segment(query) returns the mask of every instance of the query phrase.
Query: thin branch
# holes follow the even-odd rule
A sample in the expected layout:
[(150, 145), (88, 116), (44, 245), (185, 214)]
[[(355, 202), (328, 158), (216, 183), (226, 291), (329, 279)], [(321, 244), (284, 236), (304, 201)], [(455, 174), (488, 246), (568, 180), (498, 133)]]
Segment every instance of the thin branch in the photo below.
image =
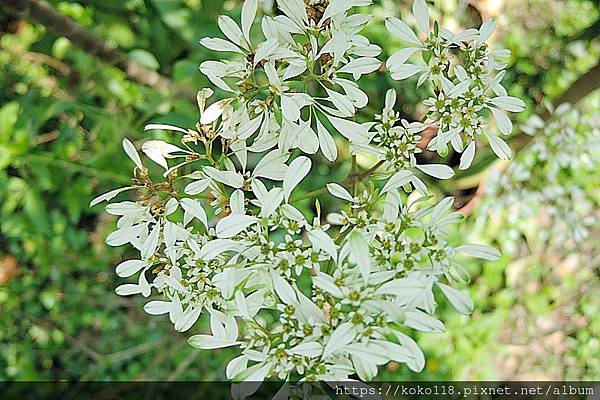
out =
[(147, 68), (140, 64), (128, 58), (124, 52), (107, 44), (103, 40), (87, 30), (75, 21), (59, 13), (46, 0), (0, 0), (2, 10), (33, 21), (44, 26), (51, 32), (59, 36), (66, 37), (77, 46), (86, 52), (109, 64), (113, 65), (125, 72), (131, 79), (141, 84), (152, 87), (163, 92), (171, 92), (186, 97), (194, 102), (196, 97), (195, 93), (187, 88), (182, 87), (157, 72)]
[(564, 103), (576, 104), (588, 95), (600, 87), (600, 63), (599, 63), (585, 74), (578, 78), (568, 90), (564, 92), (561, 96), (555, 103), (557, 106)]
[[(376, 171), (385, 161), (381, 160), (369, 169), (360, 173), (352, 173), (352, 170), (345, 180), (340, 183), (342, 186), (353, 183), (353, 182), (362, 180), (366, 178)], [(328, 188), (324, 187), (323, 188), (317, 189), (295, 197), (293, 195), (290, 202), (295, 202), (305, 200), (317, 196), (326, 192)]]
[(52, 158), (43, 153), (37, 154), (33, 154), (24, 155), (25, 160), (42, 163), (48, 166), (60, 168), (73, 172), (80, 173), (98, 178), (103, 179), (122, 184), (126, 184), (131, 183), (131, 178), (127, 176), (109, 171), (98, 170), (98, 169), (70, 161)]

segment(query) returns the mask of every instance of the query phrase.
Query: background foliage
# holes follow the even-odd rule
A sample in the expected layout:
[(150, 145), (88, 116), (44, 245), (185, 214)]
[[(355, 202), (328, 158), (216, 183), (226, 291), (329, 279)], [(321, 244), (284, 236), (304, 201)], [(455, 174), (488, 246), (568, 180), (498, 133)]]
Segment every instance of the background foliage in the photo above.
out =
[[(117, 281), (113, 267), (125, 256), (122, 250), (108, 247), (103, 242), (116, 220), (87, 205), (95, 195), (128, 182), (129, 162), (120, 149), (122, 137), (148, 139), (141, 129), (148, 120), (192, 127), (198, 117), (196, 105), (186, 98), (138, 84), (125, 73), (76, 47), (67, 39), (47, 32), (44, 26), (12, 16), (2, 9), (0, 21), (0, 380), (28, 379), (224, 379), (224, 364), (230, 357), (223, 350), (211, 354), (191, 348), (165, 318), (148, 317), (141, 308), (143, 300), (115, 296)], [(586, 240), (573, 245), (568, 238), (558, 245), (547, 242), (540, 233), (545, 229), (543, 213), (527, 223), (527, 230), (515, 223), (514, 216), (493, 214), (485, 204), (496, 201), (475, 190), (505, 167), (484, 156), (476, 158), (475, 174), (458, 176), (450, 185), (439, 186), (439, 193), (456, 195), (456, 208), (469, 204), (469, 216), (454, 235), (457, 240), (485, 242), (502, 248), (504, 255), (498, 262), (465, 261), (476, 312), (469, 318), (447, 311), (448, 333), (419, 335), (428, 360), (424, 373), (417, 375), (391, 363), (382, 377), (392, 379), (598, 379), (600, 375), (600, 286), (599, 229), (595, 226)], [(510, 94), (525, 99), (529, 109), (518, 120), (523, 123), (546, 100), (555, 100), (599, 60), (600, 11), (597, 2), (589, 0), (489, 0), (485, 1), (437, 0), (432, 3), (444, 24), (464, 27), (479, 26), (483, 18), (496, 17), (500, 31), (493, 39), (514, 53), (507, 77)], [(216, 15), (223, 13), (239, 18), (239, 1), (178, 0), (118, 0), (51, 1), (56, 10), (127, 53), (129, 58), (171, 79), (175, 85), (196, 91), (209, 83), (196, 68), (209, 54), (197, 41), (203, 36), (217, 36)], [(405, 118), (417, 119), (422, 111), (411, 106), (424, 95), (413, 90), (414, 84), (393, 82), (383, 72), (362, 82), (372, 101), (367, 113), (378, 111), (386, 87), (398, 88)], [(381, 17), (408, 13), (410, 1), (377, 1), (376, 19), (368, 26), (366, 36), (390, 53), (400, 45), (388, 38)], [(597, 176), (565, 174), (558, 181), (577, 185), (594, 204), (589, 214), (597, 214), (600, 200)], [(350, 166), (342, 162), (320, 167), (309, 180), (312, 188), (344, 176)], [(582, 106), (587, 114), (598, 120), (600, 101), (597, 94), (588, 97)], [(535, 175), (536, 185), (544, 186), (545, 176)], [(264, 10), (273, 9), (269, 1), (264, 1)], [(527, 157), (527, 146), (516, 157)], [(513, 144), (520, 146), (518, 129)]]

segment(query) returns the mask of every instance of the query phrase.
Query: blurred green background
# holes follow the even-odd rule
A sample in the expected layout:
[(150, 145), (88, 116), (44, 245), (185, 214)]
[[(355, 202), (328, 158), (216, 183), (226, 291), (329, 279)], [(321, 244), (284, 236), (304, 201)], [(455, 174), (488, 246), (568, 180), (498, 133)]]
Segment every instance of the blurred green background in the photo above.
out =
[[(48, 31), (43, 24), (10, 14), (3, 5), (0, 14), (0, 380), (92, 379), (103, 380), (220, 380), (233, 351), (200, 351), (187, 346), (186, 335), (176, 333), (166, 318), (146, 315), (141, 308), (146, 299), (117, 297), (113, 289), (119, 284), (113, 268), (127, 255), (124, 249), (105, 246), (104, 238), (114, 228), (116, 219), (103, 213), (102, 207), (88, 208), (89, 200), (99, 194), (128, 183), (132, 166), (121, 150), (121, 140), (127, 136), (138, 144), (150, 136), (141, 130), (149, 120), (191, 127), (198, 118), (196, 105), (182, 93), (201, 89), (209, 83), (198, 71), (199, 62), (216, 56), (197, 44), (202, 36), (219, 36), (216, 19), (221, 12), (239, 19), (241, 1), (199, 0), (52, 0), (48, 3), (61, 15), (69, 17), (109, 45), (120, 48), (130, 59), (170, 80), (170, 90), (161, 90), (138, 83), (122, 70), (76, 47), (69, 39)], [(537, 205), (540, 211), (522, 222), (509, 213), (492, 212), (495, 199), (477, 194), (475, 202), (468, 203), (479, 184), (501, 167), (490, 158), (478, 157), (474, 173), (460, 175), (448, 185), (439, 186), (439, 194), (457, 195), (457, 208), (475, 204), (451, 240), (489, 243), (501, 248), (504, 254), (498, 262), (463, 261), (472, 279), (468, 288), (476, 303), (472, 317), (462, 317), (441, 303), (442, 320), (447, 321), (448, 333), (418, 335), (427, 357), (426, 369), (419, 375), (393, 363), (382, 370), (381, 379), (600, 379), (600, 228), (593, 223), (587, 238), (576, 243), (568, 236), (554, 241), (543, 234), (547, 229), (543, 203)], [(514, 121), (522, 123), (546, 100), (553, 102), (597, 62), (600, 51), (600, 8), (597, 0), (437, 0), (430, 3), (444, 26), (477, 28), (483, 19), (494, 18), (499, 22), (493, 45), (510, 49), (513, 54), (505, 85), (511, 94), (525, 99), (529, 108)], [(414, 90), (414, 82), (394, 83), (382, 72), (361, 80), (372, 101), (364, 116), (377, 111), (388, 86), (398, 89), (406, 119), (421, 115), (415, 104), (427, 94), (427, 89)], [(384, 58), (401, 45), (389, 39), (381, 20), (386, 15), (409, 16), (411, 1), (379, 1), (373, 9), (375, 18), (367, 27), (367, 37), (384, 48)], [(568, 171), (557, 178), (559, 183), (576, 185), (591, 205), (583, 217), (598, 215), (600, 180), (597, 175)], [(323, 184), (344, 175), (349, 165), (340, 162), (315, 169), (310, 185)], [(597, 119), (600, 112), (598, 94), (593, 94), (583, 101), (584, 112)], [(537, 173), (530, 184), (544, 188), (546, 176)], [(262, 12), (273, 13), (272, 0), (261, 1)], [(341, 139), (338, 144), (342, 154), (348, 154)], [(516, 157), (528, 157), (526, 146)], [(516, 127), (514, 145), (522, 136)], [(206, 321), (202, 320), (192, 331), (197, 332)]]

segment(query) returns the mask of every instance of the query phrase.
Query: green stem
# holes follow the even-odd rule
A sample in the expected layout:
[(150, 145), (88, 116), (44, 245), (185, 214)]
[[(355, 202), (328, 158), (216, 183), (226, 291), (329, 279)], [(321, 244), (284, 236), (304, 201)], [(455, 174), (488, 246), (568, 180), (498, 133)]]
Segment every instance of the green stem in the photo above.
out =
[[(385, 161), (381, 160), (369, 169), (359, 174), (350, 172), (346, 179), (340, 183), (342, 186), (351, 183), (355, 179), (357, 181), (365, 178), (369, 176), (379, 168)], [(291, 198), (290, 203), (303, 200), (317, 196), (326, 192), (328, 188), (320, 188), (304, 194)]]
[(24, 161), (28, 160), (45, 164), (52, 167), (61, 168), (72, 172), (76, 172), (95, 177), (99, 179), (125, 184), (131, 184), (131, 177), (108, 171), (99, 170), (95, 168), (76, 163), (71, 161), (56, 159), (40, 154), (29, 154), (23, 157)]

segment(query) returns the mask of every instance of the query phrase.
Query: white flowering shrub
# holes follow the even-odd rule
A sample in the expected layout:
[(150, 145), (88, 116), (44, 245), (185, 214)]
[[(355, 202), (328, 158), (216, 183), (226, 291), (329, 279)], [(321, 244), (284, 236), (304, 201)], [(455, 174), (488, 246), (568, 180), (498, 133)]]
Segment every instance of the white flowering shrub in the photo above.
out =
[[(590, 229), (597, 225), (596, 204), (596, 196), (593, 189), (589, 191), (589, 176), (593, 176), (600, 168), (600, 121), (595, 111), (596, 107), (577, 109), (567, 104), (563, 104), (556, 108), (548, 106), (549, 117), (544, 120), (536, 115), (532, 116), (521, 129), (524, 133), (533, 136), (530, 146), (508, 165), (504, 171), (498, 171), (492, 175), (486, 188), (488, 201), (484, 202), (484, 210), (490, 213), (496, 219), (504, 220), (510, 214), (507, 230), (511, 236), (517, 237), (523, 233), (530, 237), (534, 236), (542, 243), (563, 249), (571, 248), (586, 239), (590, 233)], [(545, 229), (539, 229), (539, 224), (531, 224), (532, 219), (541, 220)], [(504, 240), (505, 245), (510, 244), (511, 240)]]
[[(381, 68), (380, 49), (359, 33), (372, 16), (355, 12), (355, 7), (368, 7), (370, 0), (278, 0), (279, 16), (264, 16), (256, 24), (257, 0), (246, 0), (243, 5), (240, 25), (226, 15), (217, 20), (225, 38), (203, 38), (200, 43), (211, 50), (237, 54), (233, 60), (204, 62), (200, 69), (227, 97), (212, 101), (212, 89), (198, 92), (200, 119), (196, 126), (184, 128), (161, 124), (147, 125), (146, 130), (165, 130), (181, 137), (176, 145), (152, 139), (141, 146), (142, 153), (165, 170), (161, 181), (150, 174), (131, 141), (123, 141), (124, 149), (135, 165), (133, 184), (98, 197), (91, 204), (111, 200), (122, 192), (135, 189), (137, 200), (109, 204), (106, 212), (119, 216), (118, 229), (106, 238), (110, 246), (132, 245), (140, 255), (115, 267), (119, 277), (136, 279), (115, 289), (119, 295), (160, 296), (143, 307), (151, 315), (167, 314), (178, 332), (192, 330), (202, 314), (209, 318), (211, 331), (190, 336), (190, 344), (203, 350), (237, 346), (241, 353), (227, 365), (226, 376), (234, 381), (261, 381), (265, 379), (345, 380), (356, 374), (362, 380), (374, 379), (380, 366), (394, 360), (417, 372), (424, 368), (424, 354), (407, 334), (412, 329), (425, 332), (443, 332), (444, 324), (435, 317), (435, 293), (443, 294), (460, 313), (469, 314), (474, 306), (466, 294), (451, 286), (466, 275), (456, 261), (457, 252), (493, 261), (500, 255), (494, 248), (466, 243), (455, 248), (445, 240), (449, 226), (461, 218), (452, 212), (452, 197), (434, 203), (422, 175), (445, 180), (455, 175), (449, 165), (416, 163), (421, 131), (434, 124), (439, 131), (428, 147), (445, 156), (451, 148), (462, 153), (460, 168), (468, 168), (475, 154), (475, 141), (483, 136), (501, 159), (510, 157), (510, 148), (497, 134), (509, 134), (512, 126), (506, 112), (522, 111), (525, 103), (507, 95), (501, 85), (506, 51), (490, 51), (485, 43), (494, 29), (493, 21), (457, 34), (430, 23), (425, 0), (416, 0), (412, 8), (421, 36), (395, 17), (385, 20), (388, 30), (411, 46), (394, 54), (386, 63), (392, 78), (400, 80), (419, 73), (418, 84), (431, 85), (434, 96), (424, 102), (430, 109), (423, 122), (407, 122), (395, 110), (395, 91), (387, 91), (384, 110), (369, 122), (355, 122), (355, 114), (369, 102), (356, 80)], [(354, 158), (348, 179), (315, 191), (337, 198), (344, 207), (324, 216), (316, 200), (317, 217), (309, 221), (294, 204), (301, 198), (293, 192), (312, 170), (314, 160), (335, 161), (339, 156), (333, 136), (339, 134), (348, 142), (352, 155), (367, 154), (380, 159), (369, 170), (359, 171)], [(417, 52), (424, 61), (421, 65), (406, 63)], [(262, 30), (263, 41), (254, 41), (251, 31)]]

